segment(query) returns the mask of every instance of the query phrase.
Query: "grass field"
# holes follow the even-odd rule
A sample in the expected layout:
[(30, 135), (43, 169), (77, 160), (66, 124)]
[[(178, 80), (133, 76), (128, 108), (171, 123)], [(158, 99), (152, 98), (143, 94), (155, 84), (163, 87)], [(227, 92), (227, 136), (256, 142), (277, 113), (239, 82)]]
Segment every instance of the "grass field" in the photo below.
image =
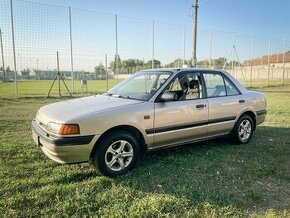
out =
[[(268, 113), (266, 122), (258, 127), (251, 142), (243, 146), (233, 145), (225, 138), (149, 153), (134, 171), (117, 178), (109, 178), (98, 175), (92, 165), (88, 163), (73, 165), (59, 165), (46, 158), (35, 146), (31, 137), (31, 122), (40, 106), (60, 100), (61, 99), (31, 98), (23, 98), (17, 99), (0, 98), (0, 129), (1, 133), (0, 146), (0, 217), (37, 217), (41, 216), (52, 217), (82, 217), (95, 216), (118, 217), (162, 217), (166, 216), (191, 217), (243, 217), (247, 216), (260, 217), (290, 217), (290, 86), (265, 88), (259, 89), (267, 94), (268, 102)], [(1, 85), (1, 96), (6, 89)], [(39, 89), (35, 89), (34, 93), (39, 93)]]
[[(25, 81), (18, 81), (18, 87), (19, 97), (36, 97), (43, 96), (41, 97), (47, 96), (49, 90), (53, 82), (52, 80), (27, 80)], [(102, 93), (106, 91), (107, 85), (105, 80), (87, 80), (87, 88), (83, 87), (83, 91), (85, 92), (85, 89), (89, 93)], [(10, 82), (8, 83), (0, 83), (0, 98), (10, 98), (15, 97), (15, 82)], [(76, 95), (81, 95), (81, 86), (80, 81), (74, 81), (74, 90)], [(58, 81), (56, 81), (52, 87), (51, 96), (58, 96)], [(66, 89), (62, 81), (61, 81), (60, 85), (62, 96), (70, 96)], [(108, 80), (108, 88), (110, 88), (122, 80)], [(70, 80), (66, 80), (65, 82), (70, 92), (72, 89), (72, 84)]]
[[(53, 80), (19, 80), (18, 83), (18, 97), (43, 97), (47, 96), (49, 90), (52, 84)], [(89, 94), (102, 93), (107, 90), (107, 84), (105, 80), (88, 80), (87, 87), (83, 87), (83, 94), (81, 90), (81, 85), (79, 80), (74, 80), (74, 91), (76, 96)], [(0, 98), (11, 98), (15, 97), (15, 82), (4, 83), (0, 82)], [(251, 84), (249, 80), (245, 81), (240, 81), (245, 85), (249, 87), (250, 86), (254, 88), (262, 88), (268, 86), (267, 80), (254, 80)], [(58, 96), (58, 82), (56, 81), (53, 87), (51, 92), (51, 96)], [(108, 87), (109, 89), (115, 85), (123, 80), (112, 79), (108, 81)], [(62, 81), (61, 81), (60, 85), (61, 91), (62, 96), (70, 96), (66, 89)], [(282, 80), (271, 80), (269, 85), (272, 87), (281, 85)], [(67, 86), (70, 91), (72, 90), (72, 84), (71, 80), (66, 80), (65, 82)], [(285, 84), (290, 85), (290, 80), (285, 80)], [(84, 93), (86, 89), (87, 93)]]

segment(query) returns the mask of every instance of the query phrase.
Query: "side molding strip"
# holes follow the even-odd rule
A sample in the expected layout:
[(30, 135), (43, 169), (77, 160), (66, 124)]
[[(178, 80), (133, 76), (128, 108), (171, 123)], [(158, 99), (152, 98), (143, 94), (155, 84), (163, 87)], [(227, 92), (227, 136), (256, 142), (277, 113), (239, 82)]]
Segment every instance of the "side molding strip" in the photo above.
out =
[(147, 129), (145, 130), (146, 134), (160, 133), (164, 132), (177, 130), (190, 128), (202, 126), (210, 124), (212, 124), (229, 121), (234, 121), (236, 118), (236, 116), (230, 116), (232, 117), (227, 117), (223, 118), (213, 119), (206, 121), (197, 122), (180, 125), (168, 126), (156, 128)]

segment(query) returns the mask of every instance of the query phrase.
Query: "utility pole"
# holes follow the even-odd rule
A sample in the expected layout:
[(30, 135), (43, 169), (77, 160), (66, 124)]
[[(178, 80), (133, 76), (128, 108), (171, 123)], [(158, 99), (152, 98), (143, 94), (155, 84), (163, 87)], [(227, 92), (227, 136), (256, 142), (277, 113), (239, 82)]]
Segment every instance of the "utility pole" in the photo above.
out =
[(195, 0), (195, 2), (192, 7), (194, 8), (194, 13), (192, 14), (193, 18), (193, 32), (192, 36), (193, 38), (193, 42), (192, 59), (192, 66), (195, 67), (196, 67), (197, 60), (196, 57), (196, 53), (197, 37), (197, 22), (198, 6), (199, 8), (198, 4), (198, 0)]
[(0, 37), (1, 47), (2, 61), (3, 75), (3, 82), (7, 81), (5, 80), (5, 76), (6, 78), (5, 71), (4, 56), (3, 45), (2, 36), (2, 32), (0, 28)]

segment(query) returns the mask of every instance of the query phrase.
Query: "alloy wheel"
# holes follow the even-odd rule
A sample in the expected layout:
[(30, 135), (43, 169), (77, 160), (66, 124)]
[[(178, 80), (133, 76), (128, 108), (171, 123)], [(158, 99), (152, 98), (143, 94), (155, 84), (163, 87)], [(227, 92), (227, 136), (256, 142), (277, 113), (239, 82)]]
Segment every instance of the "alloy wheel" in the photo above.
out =
[(113, 171), (117, 172), (118, 171), (124, 170), (132, 162), (134, 154), (133, 146), (127, 141), (125, 140), (119, 140), (114, 142), (110, 145), (106, 151), (105, 156), (105, 162), (108, 168)]

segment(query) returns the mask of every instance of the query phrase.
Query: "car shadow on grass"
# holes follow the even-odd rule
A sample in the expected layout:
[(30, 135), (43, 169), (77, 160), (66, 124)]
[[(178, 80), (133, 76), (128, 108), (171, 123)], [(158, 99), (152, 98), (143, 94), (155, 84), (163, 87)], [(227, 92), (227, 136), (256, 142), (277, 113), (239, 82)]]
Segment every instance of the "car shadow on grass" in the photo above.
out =
[(235, 145), (226, 137), (152, 152), (148, 153), (135, 170), (123, 176), (115, 178), (116, 183), (132, 188), (138, 191), (150, 194), (164, 194), (177, 197), (183, 197), (193, 204), (207, 203), (223, 206), (231, 205), (242, 210), (249, 211), (263, 211), (267, 209), (274, 209), (278, 211), (289, 210), (290, 196), (290, 161), (289, 159), (290, 151), (289, 147), (290, 139), (287, 128), (281, 128), (260, 126), (262, 127), (258, 127), (250, 143), (246, 145)]
[[(114, 197), (106, 197), (109, 201), (118, 199), (125, 202), (123, 206), (133, 204), (132, 208), (139, 207), (151, 208), (149, 211), (156, 206), (151, 204), (163, 205), (169, 203), (170, 207), (163, 210), (174, 212), (174, 208), (178, 209), (204, 207), (208, 204), (219, 210), (223, 210), (229, 206), (236, 207), (235, 211), (252, 212), (264, 212), (270, 208), (282, 213), (286, 209), (290, 210), (289, 206), (290, 198), (290, 174), (289, 170), (290, 162), (289, 158), (290, 152), (289, 146), (290, 140), (289, 129), (260, 126), (256, 131), (250, 143), (246, 145), (235, 145), (226, 137), (150, 152), (140, 162), (137, 168), (125, 175), (114, 178), (110, 178), (99, 175), (91, 164), (69, 165), (55, 168), (54, 175), (60, 175), (55, 177), (54, 182), (59, 185), (73, 184), (74, 188), (81, 187), (84, 191), (89, 190), (96, 196), (111, 196), (113, 192)], [(127, 197), (123, 199), (124, 193)]]
[(60, 184), (76, 183), (85, 181), (90, 179), (95, 178), (96, 174), (94, 171), (89, 171), (91, 172), (83, 172), (68, 174), (66, 174), (59, 178), (54, 181), (55, 183)]

